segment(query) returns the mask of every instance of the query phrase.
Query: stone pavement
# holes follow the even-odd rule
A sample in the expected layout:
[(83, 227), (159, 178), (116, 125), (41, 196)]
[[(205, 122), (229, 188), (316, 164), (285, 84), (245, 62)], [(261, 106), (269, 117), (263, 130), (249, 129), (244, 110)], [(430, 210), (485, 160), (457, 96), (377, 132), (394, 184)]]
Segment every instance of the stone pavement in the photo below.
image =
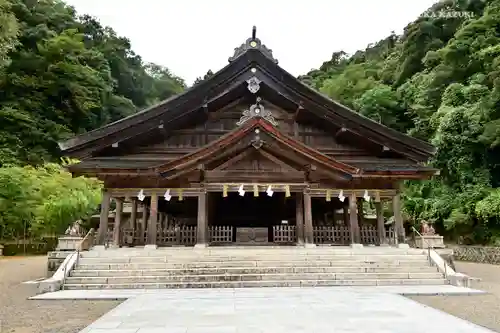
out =
[(375, 292), (362, 292), (338, 288), (323, 288), (266, 288), (244, 289), (201, 289), (173, 290), (169, 292), (146, 293), (129, 299), (79, 333), (158, 333), (162, 332), (177, 333), (263, 333), (281, 333), (315, 332), (356, 333), (366, 332), (375, 333), (441, 333), (445, 332), (462, 333), (487, 333), (492, 331), (423, 305), (396, 294)]
[[(395, 285), (393, 286), (354, 286), (332, 287), (339, 291), (348, 291), (364, 293), (371, 292), (378, 292), (396, 294), (407, 296), (436, 296), (440, 295), (453, 296), (465, 296), (485, 294), (485, 292), (480, 290), (449, 285), (418, 285), (414, 286), (406, 285)], [(104, 289), (100, 290), (63, 290), (41, 294), (30, 297), (33, 300), (119, 300), (131, 298), (146, 294), (153, 294), (172, 295), (178, 293), (177, 289), (172, 290), (166, 289)], [(200, 294), (196, 288), (194, 291), (184, 290), (185, 296), (189, 293)], [(224, 292), (232, 292), (239, 289), (228, 289)]]

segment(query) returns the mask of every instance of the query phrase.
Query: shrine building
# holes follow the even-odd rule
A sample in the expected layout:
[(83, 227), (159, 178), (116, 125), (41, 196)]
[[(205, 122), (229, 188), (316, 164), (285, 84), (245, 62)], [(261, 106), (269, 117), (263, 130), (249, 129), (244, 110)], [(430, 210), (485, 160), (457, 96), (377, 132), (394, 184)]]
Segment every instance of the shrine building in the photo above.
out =
[[(380, 245), (401, 244), (405, 242), (400, 192), (401, 183), (405, 180), (429, 179), (438, 171), (424, 165), (434, 152), (434, 146), (396, 131), (369, 119), (315, 91), (280, 67), (272, 52), (256, 36), (254, 27), (252, 37), (235, 50), (227, 65), (212, 76), (177, 95), (128, 117), (60, 143), (63, 155), (81, 160), (68, 168), (74, 176), (96, 177), (104, 182), (97, 245), (128, 246), (212, 246), (237, 244), (274, 245)], [(371, 217), (365, 213), (371, 209), (375, 212)], [(109, 214), (112, 200), (115, 212)]]

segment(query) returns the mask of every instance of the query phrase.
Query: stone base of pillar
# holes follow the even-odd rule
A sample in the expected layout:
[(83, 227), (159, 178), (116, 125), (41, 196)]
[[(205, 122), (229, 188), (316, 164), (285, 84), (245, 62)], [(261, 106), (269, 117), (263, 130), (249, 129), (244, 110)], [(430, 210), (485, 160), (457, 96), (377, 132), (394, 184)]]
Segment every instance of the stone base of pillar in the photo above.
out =
[(354, 249), (362, 249), (364, 247), (363, 244), (359, 244), (355, 243), (354, 244), (350, 244), (350, 247)]
[(314, 248), (318, 245), (311, 243), (305, 243), (304, 246), (306, 248)]
[(403, 249), (408, 249), (410, 248), (409, 244), (403, 243), (401, 243), (397, 245), (398, 248)]
[(208, 246), (208, 244), (204, 243), (198, 243), (197, 244), (196, 243), (194, 247), (195, 249), (202, 248), (207, 248)]
[(144, 250), (155, 250), (159, 247), (157, 245), (153, 244), (149, 244), (144, 246)]
[(96, 245), (91, 249), (93, 250), (100, 251), (104, 251), (106, 250), (106, 246), (104, 245)]

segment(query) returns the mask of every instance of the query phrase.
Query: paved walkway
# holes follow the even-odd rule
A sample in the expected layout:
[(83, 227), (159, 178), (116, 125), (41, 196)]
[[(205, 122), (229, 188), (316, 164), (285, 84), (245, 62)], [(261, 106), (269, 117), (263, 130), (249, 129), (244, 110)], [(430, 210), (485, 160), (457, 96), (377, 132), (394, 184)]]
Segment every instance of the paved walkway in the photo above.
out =
[(264, 332), (275, 333), (321, 332), (350, 333), (366, 332), (377, 333), (440, 333), (444, 332), (463, 333), (487, 333), (492, 331), (418, 303), (396, 294), (371, 292), (359, 292), (337, 288), (258, 288), (252, 289), (202, 289), (159, 291), (155, 293), (148, 293), (130, 298), (79, 333), (158, 333), (162, 332), (177, 333), (260, 333)]
[[(395, 285), (393, 286), (357, 286), (335, 287), (335, 290), (365, 293), (370, 292), (395, 294), (409, 296), (461, 296), (482, 295), (486, 293), (480, 290), (449, 285)], [(105, 289), (103, 290), (64, 290), (41, 294), (30, 297), (33, 300), (118, 300), (131, 298), (146, 294), (156, 294), (161, 293), (166, 294), (177, 293), (178, 289), (171, 290), (167, 289)], [(239, 289), (224, 289), (224, 292), (231, 292)], [(200, 292), (195, 289), (193, 292), (196, 296)], [(186, 295), (191, 289), (183, 291)]]

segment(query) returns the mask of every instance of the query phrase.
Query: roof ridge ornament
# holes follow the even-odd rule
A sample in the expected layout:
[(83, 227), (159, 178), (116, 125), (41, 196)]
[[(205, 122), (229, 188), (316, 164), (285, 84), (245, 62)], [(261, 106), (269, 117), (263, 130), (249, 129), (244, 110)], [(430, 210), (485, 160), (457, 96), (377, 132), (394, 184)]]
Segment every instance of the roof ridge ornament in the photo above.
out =
[(262, 43), (260, 39), (256, 37), (256, 26), (253, 26), (252, 31), (252, 37), (248, 38), (245, 43), (238, 47), (234, 49), (234, 55), (228, 59), (230, 63), (250, 49), (258, 49), (266, 56), (270, 59), (277, 64), (278, 60), (273, 57), (272, 50), (268, 48)]
[(265, 109), (261, 103), (262, 99), (258, 96), (255, 104), (251, 105), (249, 109), (243, 111), (243, 113), (240, 119), (236, 124), (238, 126), (242, 125), (249, 120), (253, 118), (260, 117), (272, 124), (274, 126), (278, 126), (278, 124), (274, 118), (271, 111)]
[(248, 83), (247, 87), (249, 91), (253, 94), (255, 94), (259, 91), (260, 87), (260, 83), (263, 82), (256, 77), (254, 76), (252, 77), (246, 81)]

